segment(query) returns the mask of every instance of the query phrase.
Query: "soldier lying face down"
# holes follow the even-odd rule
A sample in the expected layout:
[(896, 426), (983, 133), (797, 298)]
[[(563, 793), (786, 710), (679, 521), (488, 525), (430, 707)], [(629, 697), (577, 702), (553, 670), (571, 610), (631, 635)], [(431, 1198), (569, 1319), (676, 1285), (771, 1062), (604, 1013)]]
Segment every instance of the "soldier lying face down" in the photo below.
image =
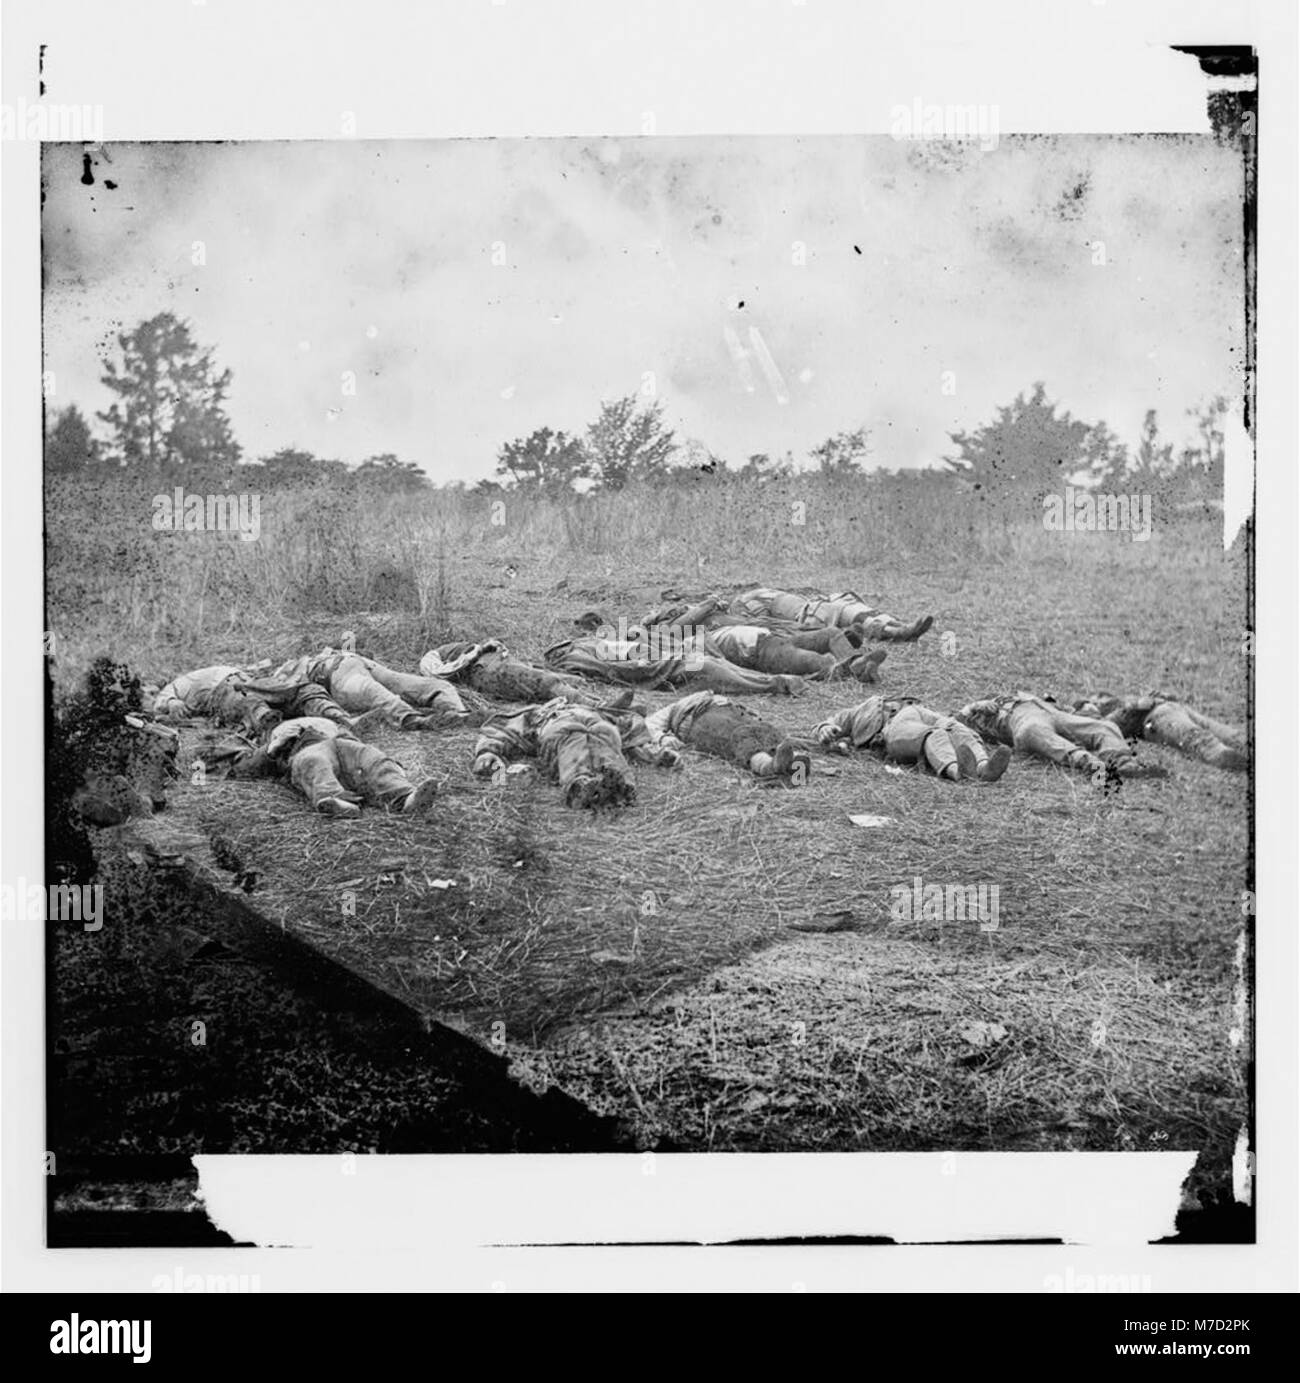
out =
[(933, 625), (933, 615), (926, 615), (914, 621), (906, 622), (867, 604), (850, 591), (827, 599), (806, 597), (772, 588), (757, 588), (739, 595), (731, 604), (731, 613), (753, 619), (757, 617), (788, 622), (801, 629), (825, 627), (838, 628), (857, 628), (865, 639), (904, 642), (915, 641)]
[(958, 718), (994, 743), (1004, 744), (1067, 768), (1089, 772), (1101, 783), (1117, 777), (1162, 776), (1158, 768), (1140, 764), (1116, 722), (1094, 715), (1069, 711), (1049, 700), (1022, 691), (1012, 695), (972, 702), (957, 713)]
[(956, 718), (930, 710), (912, 698), (874, 696), (856, 706), (835, 713), (815, 728), (815, 739), (835, 752), (848, 753), (851, 749), (864, 748), (880, 751), (889, 759), (907, 764), (925, 763), (938, 777), (951, 781), (967, 778), (989, 783), (1000, 780), (1012, 757), (1011, 749), (1001, 744), (990, 753), (980, 735)]
[(684, 638), (641, 638), (639, 629), (632, 629), (630, 637), (620, 639), (591, 634), (563, 640), (547, 649), (544, 658), (549, 667), (607, 682), (650, 689), (664, 687), (701, 687), (733, 694), (800, 694), (804, 683), (796, 676), (749, 671), (730, 662), (700, 634)]
[[(374, 746), (363, 743), (336, 721), (319, 717), (301, 717), (283, 722), (271, 733), (261, 757), (268, 770), (286, 772), (291, 783), (319, 813), (336, 817), (358, 817), (363, 803), (414, 816), (425, 811), (434, 799), (437, 787), (430, 778), (414, 784), (401, 765)], [(248, 776), (248, 762), (232, 769), (232, 776)]]
[(806, 783), (812, 769), (809, 755), (800, 745), (752, 711), (708, 690), (686, 696), (653, 713), (646, 722), (652, 744), (676, 750), (685, 744), (704, 753), (725, 759), (761, 778), (775, 778), (798, 784)]
[(1105, 693), (1074, 702), (1074, 710), (1080, 714), (1095, 715), (1114, 722), (1128, 740), (1142, 739), (1166, 745), (1212, 766), (1229, 770), (1245, 771), (1250, 765), (1250, 757), (1245, 731), (1213, 719), (1177, 701), (1157, 694), (1122, 698)]
[(473, 774), (501, 780), (510, 761), (535, 756), (548, 777), (559, 783), (565, 805), (588, 808), (628, 805), (636, 798), (628, 759), (664, 767), (676, 767), (679, 757), (672, 748), (652, 745), (644, 719), (637, 713), (616, 707), (595, 708), (575, 705), (559, 696), (545, 703), (490, 717), (484, 724), (474, 750)]

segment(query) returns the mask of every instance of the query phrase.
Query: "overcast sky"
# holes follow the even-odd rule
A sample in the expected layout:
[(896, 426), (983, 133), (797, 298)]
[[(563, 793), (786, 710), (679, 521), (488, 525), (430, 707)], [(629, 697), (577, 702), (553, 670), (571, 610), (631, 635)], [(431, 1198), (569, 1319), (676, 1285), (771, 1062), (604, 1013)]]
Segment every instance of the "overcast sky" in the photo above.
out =
[[(877, 465), (937, 464), (951, 430), (975, 427), (1039, 378), (1068, 410), (1135, 440), (1145, 409), (1156, 408), (1172, 439), (1191, 436), (1185, 411), (1217, 393), (1237, 394), (1243, 337), (1240, 155), (1207, 137), (1004, 136), (996, 147), (872, 136), (117, 145), (95, 161), (93, 185), (83, 185), (81, 146), (46, 146), (45, 368), (55, 373), (54, 403), (104, 408), (100, 358), (118, 331), (164, 309), (182, 315), (234, 376), (229, 411), (248, 460), (291, 444), (354, 463), (382, 451), (419, 463), (438, 481), (489, 475), (499, 445), (544, 425), (580, 433), (605, 399), (654, 385), (672, 425), (737, 464), (752, 452), (804, 454), (832, 432), (868, 424)], [(343, 394), (343, 372), (356, 373), (356, 396)]]

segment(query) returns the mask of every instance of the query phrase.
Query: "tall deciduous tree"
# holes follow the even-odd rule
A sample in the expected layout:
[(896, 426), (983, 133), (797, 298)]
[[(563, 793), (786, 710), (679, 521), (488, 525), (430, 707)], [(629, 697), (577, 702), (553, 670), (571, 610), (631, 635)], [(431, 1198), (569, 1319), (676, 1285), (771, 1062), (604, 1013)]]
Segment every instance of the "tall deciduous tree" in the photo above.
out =
[(575, 481), (590, 477), (593, 470), (592, 461), (581, 441), (562, 431), (554, 431), (544, 426), (526, 437), (509, 442), (502, 446), (498, 454), (495, 474), (511, 480), (520, 490), (552, 494), (573, 490)]
[(1196, 450), (1200, 465), (1203, 469), (1206, 485), (1211, 495), (1221, 496), (1224, 484), (1225, 452), (1225, 422), (1229, 407), (1227, 399), (1222, 396), (1216, 396), (1202, 408), (1189, 411), (1196, 423), (1201, 445)]
[(1092, 428), (1084, 442), (1090, 485), (1095, 489), (1108, 492), (1118, 492), (1125, 487), (1131, 466), (1128, 447), (1112, 431), (1106, 423), (1100, 422)]
[(827, 439), (809, 453), (821, 474), (836, 478), (841, 478), (861, 473), (863, 461), (870, 452), (869, 433), (867, 427), (863, 426), (853, 430), (840, 432)]
[(232, 373), (215, 369), (212, 350), (201, 348), (193, 338), (188, 324), (166, 311), (117, 336), (118, 358), (105, 357), (102, 381), (115, 396), (110, 408), (97, 416), (111, 429), (110, 450), (123, 465), (163, 479), (214, 480), (228, 475), (241, 456), (225, 407)]
[(678, 445), (673, 431), (663, 424), (663, 402), (657, 399), (643, 406), (634, 393), (618, 400), (602, 402), (599, 418), (588, 427), (586, 447), (595, 475), (603, 489), (619, 490), (630, 482), (656, 478), (667, 473)]
[(1160, 488), (1172, 478), (1176, 469), (1176, 464), (1173, 458), (1173, 445), (1160, 439), (1156, 410), (1148, 409), (1145, 414), (1134, 466), (1128, 476), (1129, 487), (1149, 491)]
[(1011, 405), (998, 408), (995, 419), (974, 431), (948, 434), (958, 450), (957, 456), (943, 458), (950, 471), (970, 481), (982, 497), (1041, 494), (1061, 488), (1073, 474), (1089, 466), (1088, 442), (1090, 426), (1073, 418), (1047, 399), (1045, 385), (1038, 381), (1028, 399), (1021, 393)]

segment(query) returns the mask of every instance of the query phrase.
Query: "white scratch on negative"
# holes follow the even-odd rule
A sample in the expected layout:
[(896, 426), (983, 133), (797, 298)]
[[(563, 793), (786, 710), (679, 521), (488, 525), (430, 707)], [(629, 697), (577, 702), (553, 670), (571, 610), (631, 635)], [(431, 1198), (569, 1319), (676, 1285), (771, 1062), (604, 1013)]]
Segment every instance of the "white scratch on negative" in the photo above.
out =
[(749, 361), (749, 353), (742, 344), (736, 330), (729, 325), (722, 329), (728, 349), (740, 375), (743, 387), (747, 393), (755, 392), (754, 376)]
[(750, 342), (754, 352), (758, 357), (762, 368), (778, 404), (784, 405), (789, 402), (784, 380), (758, 328), (751, 325), (749, 332)]

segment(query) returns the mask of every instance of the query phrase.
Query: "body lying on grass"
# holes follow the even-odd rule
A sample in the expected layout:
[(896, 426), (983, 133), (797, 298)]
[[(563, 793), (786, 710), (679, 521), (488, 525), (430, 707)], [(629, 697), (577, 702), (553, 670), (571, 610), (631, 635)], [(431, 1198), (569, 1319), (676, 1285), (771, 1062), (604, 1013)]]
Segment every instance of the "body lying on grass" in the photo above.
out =
[(350, 727), (356, 719), (347, 713), (319, 683), (267, 675), (264, 665), (248, 668), (217, 665), (185, 673), (162, 688), (155, 700), (155, 714), (172, 722), (203, 718), (257, 738), (267, 735), (281, 720), (307, 716), (322, 717)]
[[(562, 640), (546, 650), (545, 662), (554, 669), (620, 685), (650, 688), (701, 688), (733, 694), (761, 694), (796, 695), (803, 691), (803, 681), (797, 676), (750, 671), (731, 662), (710, 647), (702, 635), (669, 641), (669, 651), (659, 657), (646, 657), (647, 642), (634, 636), (620, 639), (591, 634)], [(657, 651), (651, 642), (650, 652)]]
[(873, 696), (856, 706), (837, 712), (814, 728), (816, 740), (835, 752), (847, 753), (854, 749), (872, 749), (899, 763), (927, 765), (937, 777), (954, 782), (964, 778), (990, 783), (1000, 779), (1013, 756), (1010, 748), (1000, 744), (990, 753), (980, 735), (955, 717), (931, 710), (912, 698)]
[(730, 613), (750, 620), (773, 619), (789, 623), (800, 629), (823, 628), (857, 629), (866, 640), (914, 642), (933, 625), (933, 615), (926, 615), (914, 621), (907, 622), (867, 604), (850, 591), (825, 598), (803, 596), (773, 588), (756, 588), (738, 596), (731, 602)]
[(496, 639), (479, 643), (461, 642), (445, 644), (425, 654), (419, 662), (420, 675), (466, 684), (482, 695), (506, 702), (542, 703), (558, 698), (580, 705), (595, 706), (602, 704), (602, 699), (568, 674), (528, 663), (514, 656)]
[(957, 713), (958, 719), (980, 732), (985, 738), (1070, 769), (1088, 772), (1101, 784), (1117, 777), (1160, 776), (1158, 768), (1140, 763), (1116, 722), (1099, 716), (1068, 710), (1049, 700), (1023, 691), (1011, 695), (972, 702)]
[(1079, 713), (1100, 716), (1115, 723), (1128, 740), (1144, 739), (1150, 742), (1166, 745), (1212, 766), (1230, 770), (1246, 770), (1251, 760), (1244, 730), (1213, 719), (1178, 701), (1156, 694), (1144, 696), (1118, 697), (1107, 693), (1074, 702), (1074, 710)]
[(270, 682), (312, 682), (320, 685), (349, 715), (378, 712), (402, 730), (429, 730), (467, 721), (470, 712), (454, 687), (445, 679), (395, 671), (378, 662), (345, 650), (329, 648), (285, 662), (272, 675)]
[(727, 697), (706, 690), (689, 695), (653, 713), (646, 722), (652, 744), (676, 750), (686, 745), (701, 752), (727, 760), (761, 778), (772, 778), (800, 784), (807, 782), (812, 767), (806, 750), (750, 709), (730, 701)]
[(597, 707), (580, 706), (558, 697), (547, 702), (490, 717), (483, 726), (474, 750), (473, 774), (502, 781), (509, 763), (524, 757), (536, 757), (547, 776), (559, 783), (565, 805), (590, 808), (631, 804), (636, 795), (628, 759), (664, 767), (676, 767), (680, 758), (672, 747), (653, 744), (645, 721), (639, 714), (617, 706)]
[(760, 625), (735, 624), (719, 628), (708, 635), (708, 642), (730, 662), (756, 672), (796, 675), (811, 680), (828, 681), (852, 678), (869, 685), (879, 681), (879, 666), (886, 656), (885, 650), (861, 652), (861, 636), (854, 630), (828, 628), (790, 633), (769, 630)]
[[(594, 612), (576, 622), (590, 635), (598, 635), (629, 658), (648, 663), (677, 656), (718, 658), (751, 672), (820, 681), (854, 678), (868, 684), (879, 682), (879, 666), (887, 655), (885, 649), (862, 653), (863, 637), (856, 625), (847, 629), (827, 627), (802, 629), (781, 622), (778, 629), (766, 623), (747, 623), (742, 617), (721, 613), (712, 601), (700, 605), (652, 614), (642, 626), (624, 626), (622, 638), (613, 635)], [(714, 690), (738, 690), (737, 686), (713, 685)], [(698, 613), (701, 622), (690, 621)]]
[(259, 670), (264, 674), (267, 669), (222, 665), (213, 665), (181, 674), (161, 688), (154, 700), (154, 713), (164, 720), (179, 721), (198, 718), (210, 719), (219, 724), (256, 734), (270, 728), (277, 720), (265, 698), (246, 690), (249, 682)]
[(316, 811), (328, 816), (348, 818), (358, 816), (364, 803), (391, 812), (417, 814), (427, 809), (437, 791), (430, 778), (414, 784), (400, 763), (355, 736), (348, 727), (332, 719), (310, 716), (285, 720), (272, 731), (262, 748), (235, 734), (204, 748), (199, 754), (210, 768), (236, 778), (285, 777)]

